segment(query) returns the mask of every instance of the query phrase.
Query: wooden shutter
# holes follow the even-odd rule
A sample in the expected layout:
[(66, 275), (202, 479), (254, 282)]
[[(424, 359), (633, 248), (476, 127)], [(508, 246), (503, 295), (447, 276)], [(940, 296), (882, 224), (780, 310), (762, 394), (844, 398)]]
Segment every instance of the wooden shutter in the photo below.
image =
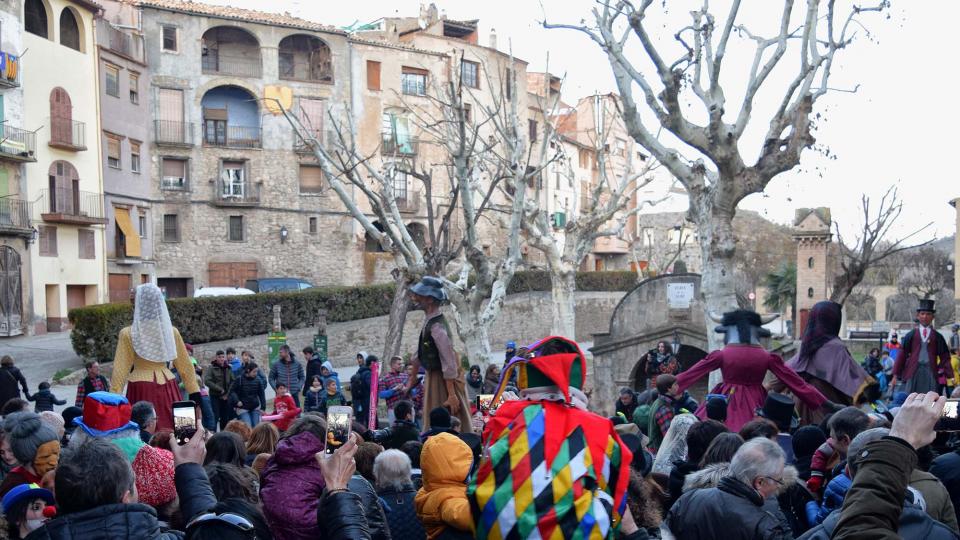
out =
[(299, 172), (300, 193), (318, 193), (322, 192), (323, 184), (322, 167), (305, 165), (300, 165)]
[(95, 259), (95, 234), (93, 230), (87, 229), (78, 229), (78, 251), (80, 259)]
[(116, 166), (119, 166), (121, 157), (121, 142), (119, 138), (109, 134), (106, 136), (107, 140), (107, 152), (108, 160), (116, 160)]
[(367, 90), (381, 90), (381, 62), (377, 61), (369, 60), (366, 62)]
[(159, 119), (163, 121), (176, 122), (183, 122), (183, 91), (179, 89), (159, 88)]
[(319, 99), (304, 98), (300, 98), (299, 102), (300, 116), (300, 120), (310, 133), (321, 142), (323, 141), (324, 101)]
[(57, 256), (58, 252), (57, 245), (57, 228), (52, 226), (41, 226), (39, 233), (39, 245), (40, 255), (49, 256)]

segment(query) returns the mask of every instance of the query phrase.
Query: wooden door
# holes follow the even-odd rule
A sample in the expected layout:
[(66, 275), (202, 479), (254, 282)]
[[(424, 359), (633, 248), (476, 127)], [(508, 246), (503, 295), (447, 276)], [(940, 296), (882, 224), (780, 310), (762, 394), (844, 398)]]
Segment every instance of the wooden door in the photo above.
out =
[(215, 263), (211, 262), (208, 266), (209, 280), (208, 286), (217, 287), (243, 287), (247, 279), (256, 279), (258, 276), (258, 266), (256, 262), (246, 262)]
[(86, 286), (82, 285), (67, 285), (67, 306), (68, 310), (85, 306), (86, 305), (85, 292)]
[(19, 254), (11, 246), (0, 246), (0, 336), (13, 336), (22, 334), (23, 329), (22, 320), (22, 297), (21, 262)]
[(51, 138), (52, 142), (73, 145), (72, 128), (72, 103), (69, 95), (63, 88), (57, 87), (51, 91), (50, 100), (50, 106)]
[(110, 302), (129, 302), (130, 296), (130, 290), (132, 286), (131, 274), (110, 273), (108, 280)]

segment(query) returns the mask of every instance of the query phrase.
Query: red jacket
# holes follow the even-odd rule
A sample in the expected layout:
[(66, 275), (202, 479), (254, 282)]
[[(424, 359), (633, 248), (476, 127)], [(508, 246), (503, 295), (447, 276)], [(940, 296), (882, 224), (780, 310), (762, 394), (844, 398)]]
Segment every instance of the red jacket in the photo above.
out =
[[(903, 340), (905, 345), (901, 353), (897, 355), (892, 374), (899, 380), (904, 381), (911, 379), (916, 371), (922, 340), (916, 329), (907, 333)], [(930, 366), (935, 379), (938, 379), (938, 373), (942, 371), (942, 375), (948, 379), (954, 377), (950, 359), (950, 354), (943, 336), (931, 327), (932, 333), (927, 340), (928, 355), (931, 360)]]

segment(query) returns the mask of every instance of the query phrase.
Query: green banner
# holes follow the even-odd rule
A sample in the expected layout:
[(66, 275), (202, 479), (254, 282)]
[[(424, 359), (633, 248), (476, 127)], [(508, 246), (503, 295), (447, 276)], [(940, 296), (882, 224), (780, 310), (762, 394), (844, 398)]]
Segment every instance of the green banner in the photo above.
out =
[(324, 361), (328, 360), (328, 337), (325, 335), (315, 335), (313, 342), (313, 348), (315, 352), (323, 362)]
[(279, 361), (279, 353), (281, 346), (286, 345), (286, 336), (285, 332), (271, 332), (268, 336), (268, 352), (269, 366), (272, 366), (274, 362)]

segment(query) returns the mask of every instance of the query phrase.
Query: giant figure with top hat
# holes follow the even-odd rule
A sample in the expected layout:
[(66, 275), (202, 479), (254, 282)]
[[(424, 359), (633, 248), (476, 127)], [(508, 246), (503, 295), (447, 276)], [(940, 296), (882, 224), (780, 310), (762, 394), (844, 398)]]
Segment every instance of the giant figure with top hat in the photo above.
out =
[(950, 354), (945, 337), (934, 328), (935, 305), (933, 299), (920, 299), (916, 313), (917, 327), (906, 334), (902, 341), (902, 351), (897, 357), (893, 370), (893, 383), (902, 382), (907, 393), (937, 391), (949, 379), (953, 377)]

